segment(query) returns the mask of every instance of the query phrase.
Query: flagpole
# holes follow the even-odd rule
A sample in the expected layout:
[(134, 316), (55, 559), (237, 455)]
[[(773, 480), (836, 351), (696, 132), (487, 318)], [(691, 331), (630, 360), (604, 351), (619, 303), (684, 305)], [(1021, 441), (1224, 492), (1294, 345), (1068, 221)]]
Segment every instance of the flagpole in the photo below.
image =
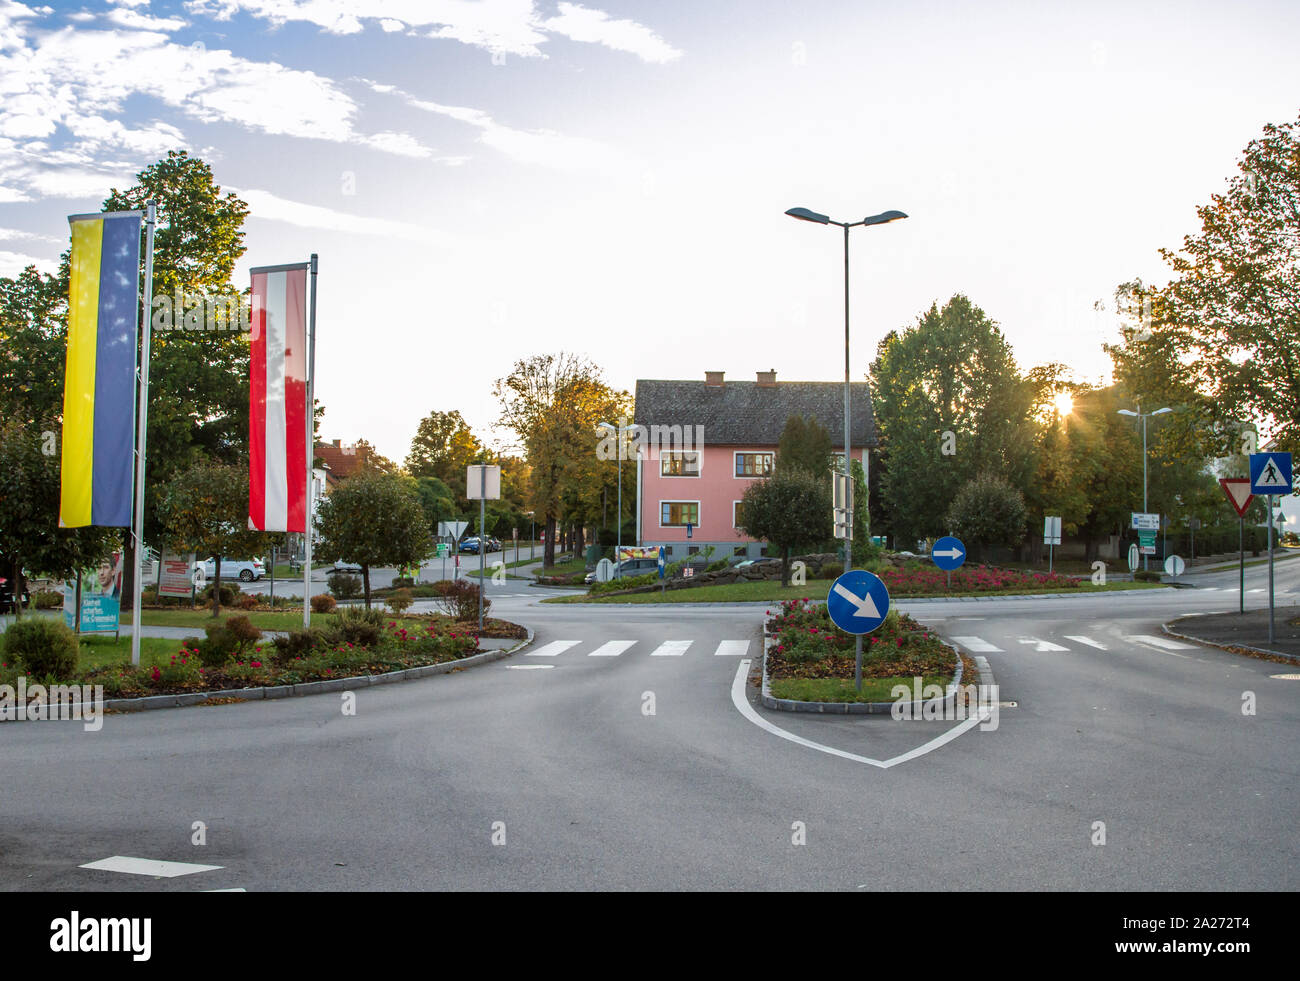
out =
[(156, 202), (151, 200), (147, 202), (146, 231), (145, 280), (142, 308), (143, 335), (139, 373), (135, 492), (133, 532), (134, 544), (133, 597), (132, 664), (138, 666), (140, 662), (142, 580), (140, 570), (140, 559), (143, 546), (144, 494), (151, 330), (151, 298), (153, 282), (153, 264), (156, 215)]
[(303, 629), (310, 628), (310, 590), (312, 558), (313, 492), (314, 431), (314, 369), (317, 290), (318, 254), (312, 253), (310, 263), (311, 287), (311, 301), (308, 328), (308, 373), (306, 391), (306, 495)]

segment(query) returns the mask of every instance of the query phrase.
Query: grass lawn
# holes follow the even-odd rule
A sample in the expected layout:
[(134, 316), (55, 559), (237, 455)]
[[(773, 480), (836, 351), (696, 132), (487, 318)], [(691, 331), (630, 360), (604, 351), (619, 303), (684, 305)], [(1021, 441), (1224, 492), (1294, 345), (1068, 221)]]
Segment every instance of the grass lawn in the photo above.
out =
[(578, 557), (559, 562), (554, 566), (545, 568), (541, 574), (547, 576), (556, 576), (567, 575), (585, 571), (586, 567), (585, 559)]
[[(587, 595), (552, 597), (541, 601), (547, 603), (650, 603), (731, 602), (758, 601), (769, 602), (803, 598), (824, 599), (834, 580), (810, 580), (803, 586), (781, 587), (779, 583), (763, 581), (716, 585), (666, 591), (616, 596), (591, 597)], [(1108, 582), (1105, 586), (1095, 586), (1090, 583), (1071, 589), (1043, 589), (1021, 588), (998, 591), (955, 593), (951, 596), (1027, 595), (1037, 593), (1062, 593), (1067, 594), (1154, 588), (1163, 588), (1161, 583)], [(892, 594), (890, 599), (903, 600), (925, 597)], [(938, 598), (944, 598), (936, 594), (926, 594)]]
[[(131, 655), (131, 637), (127, 634), (115, 639), (110, 636), (82, 636), (79, 640), (79, 668), (83, 672), (114, 664), (129, 664)], [(141, 637), (140, 663), (144, 666), (165, 665), (180, 648), (179, 639)]]
[[(264, 630), (286, 630), (302, 628), (302, 608), (282, 611), (246, 611), (223, 607), (218, 618), (213, 618), (211, 610), (192, 610), (181, 608), (160, 610), (150, 609), (143, 610), (142, 625), (193, 628), (196, 636), (201, 636), (206, 625), (233, 615), (247, 615), (254, 626)], [(129, 630), (134, 621), (130, 613), (124, 613), (122, 619), (122, 630)], [(312, 614), (316, 618), (322, 615)]]
[[(770, 681), (770, 690), (773, 697), (803, 701), (840, 702), (891, 702), (896, 701), (890, 690), (897, 685), (902, 685), (913, 692), (913, 677), (875, 678), (863, 677), (861, 693), (857, 691), (852, 678), (784, 679)], [(946, 676), (923, 676), (923, 685), (935, 684), (945, 688), (952, 680), (953, 673), (949, 672)]]

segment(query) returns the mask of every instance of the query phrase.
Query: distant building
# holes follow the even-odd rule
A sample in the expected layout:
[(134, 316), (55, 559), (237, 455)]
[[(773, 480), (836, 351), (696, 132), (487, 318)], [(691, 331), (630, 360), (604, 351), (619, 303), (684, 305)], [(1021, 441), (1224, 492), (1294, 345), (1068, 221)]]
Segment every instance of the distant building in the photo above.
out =
[(345, 444), (336, 439), (329, 443), (315, 443), (315, 456), (322, 462), (324, 473), (326, 494), (340, 482), (365, 464), (367, 449), (365, 445)]
[[(776, 382), (776, 371), (758, 372), (756, 381), (725, 381), (723, 372), (708, 372), (703, 380), (637, 380), (634, 421), (642, 448), (637, 455), (637, 541), (646, 546), (666, 545), (670, 561), (714, 547), (713, 559), (741, 556), (757, 559), (766, 546), (738, 531), (740, 502), (747, 486), (773, 472), (780, 435), (790, 415), (810, 416), (828, 430), (836, 454), (843, 459), (844, 384), (835, 382)], [(868, 384), (851, 384), (851, 455), (868, 470), (867, 451), (877, 440)]]

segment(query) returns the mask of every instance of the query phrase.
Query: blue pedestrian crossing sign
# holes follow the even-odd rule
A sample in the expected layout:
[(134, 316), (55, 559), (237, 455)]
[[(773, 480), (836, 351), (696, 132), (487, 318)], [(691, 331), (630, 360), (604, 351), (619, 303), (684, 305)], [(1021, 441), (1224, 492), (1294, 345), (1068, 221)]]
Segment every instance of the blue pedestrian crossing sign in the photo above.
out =
[(836, 579), (829, 592), (827, 603), (828, 612), (834, 624), (847, 633), (857, 635), (871, 633), (883, 623), (889, 608), (889, 596), (887, 588), (880, 578), (867, 570), (849, 570)]
[(964, 563), (966, 556), (966, 551), (963, 543), (955, 537), (945, 536), (936, 541), (931, 550), (931, 557), (936, 566), (942, 570), (949, 571), (957, 569)]
[(1288, 452), (1269, 452), (1249, 455), (1251, 486), (1251, 493), (1258, 496), (1269, 495), (1284, 495), (1292, 493), (1292, 455)]

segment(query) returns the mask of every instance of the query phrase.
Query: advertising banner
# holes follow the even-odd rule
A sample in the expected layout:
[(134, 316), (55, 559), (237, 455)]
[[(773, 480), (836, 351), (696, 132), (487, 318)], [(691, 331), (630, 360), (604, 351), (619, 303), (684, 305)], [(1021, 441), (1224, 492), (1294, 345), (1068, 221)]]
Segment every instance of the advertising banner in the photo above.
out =
[[(81, 575), (81, 588), (80, 633), (116, 633), (119, 629), (120, 601), (124, 555), (119, 551), (101, 561), (97, 566), (84, 569)], [(64, 584), (64, 616), (66, 625), (70, 628), (76, 628), (76, 610), (77, 580), (73, 577)]]
[(188, 599), (191, 595), (193, 582), (192, 575), (196, 556), (194, 552), (186, 555), (176, 555), (165, 552), (162, 558), (161, 576), (158, 591), (159, 596), (163, 596)]

